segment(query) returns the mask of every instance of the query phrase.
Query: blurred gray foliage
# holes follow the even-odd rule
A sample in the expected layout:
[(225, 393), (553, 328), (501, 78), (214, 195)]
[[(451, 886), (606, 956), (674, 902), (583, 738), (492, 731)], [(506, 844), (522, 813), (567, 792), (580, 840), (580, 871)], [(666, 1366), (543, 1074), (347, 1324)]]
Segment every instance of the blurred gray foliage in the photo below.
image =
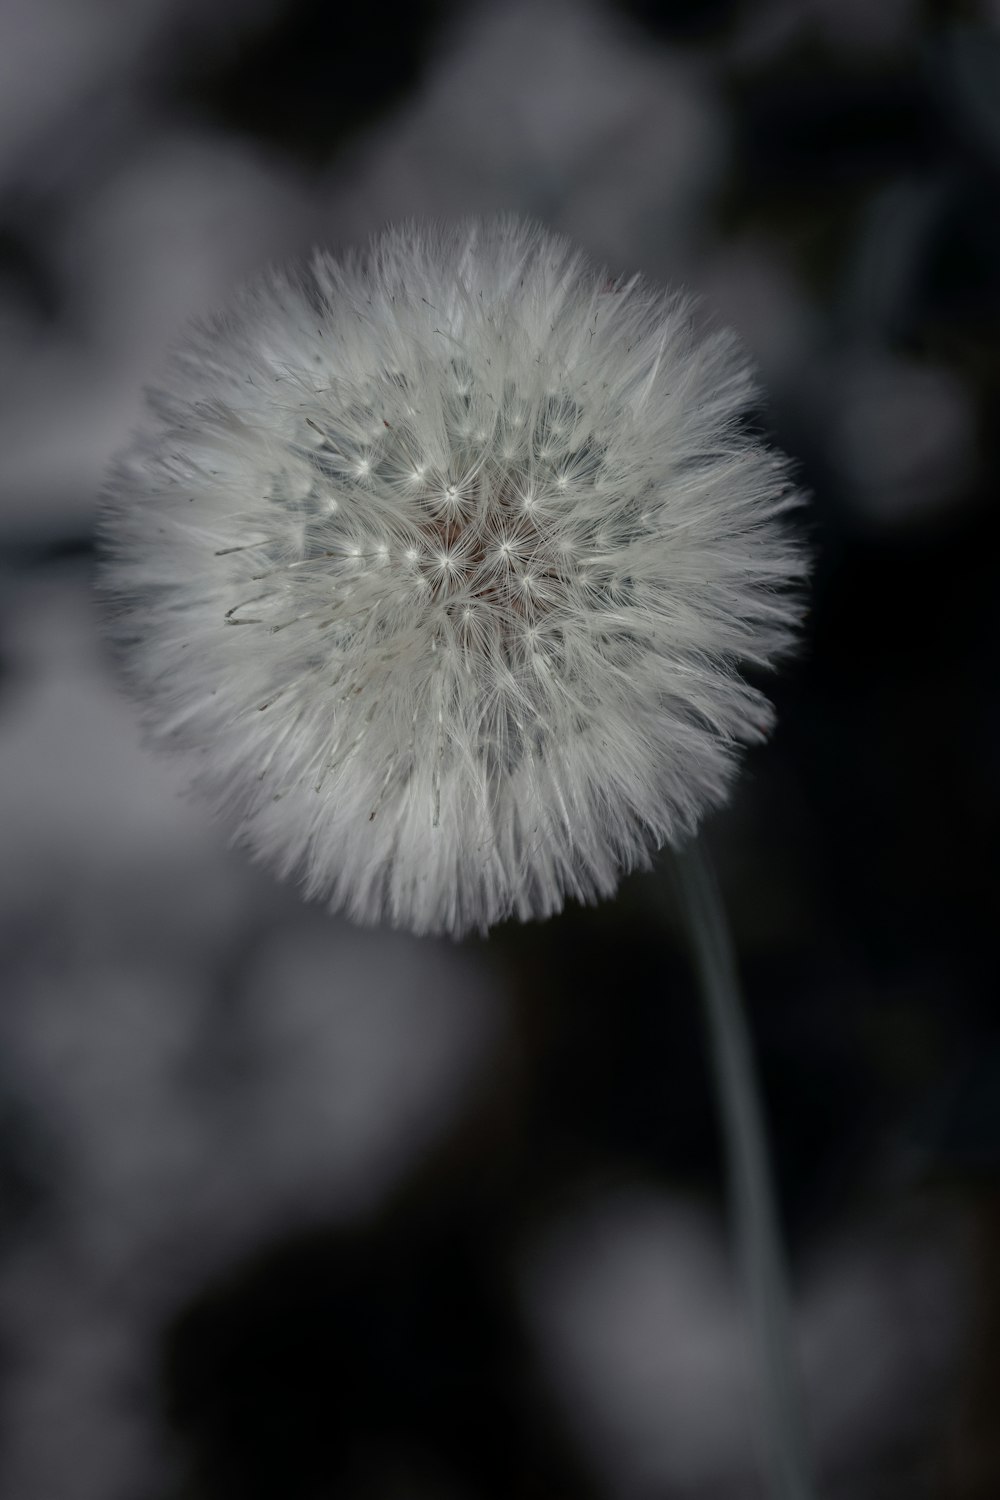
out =
[[(992, 537), (975, 529), (997, 454), (982, 417), (995, 395), (997, 36), (984, 19), (954, 27), (931, 6), (790, 0), (693, 9), (536, 0), (425, 9), (419, 57), (398, 63), (406, 85), (372, 112), (350, 35), (331, 73), (339, 133), (321, 157), (268, 134), (228, 117), (223, 78), (250, 76), (308, 7), (247, 0), (207, 7), (184, 0), (16, 0), (0, 18), (0, 1217), (0, 1492), (17, 1500), (166, 1500), (237, 1492), (198, 1478), (169, 1432), (159, 1374), (163, 1331), (187, 1303), (262, 1246), (317, 1225), (366, 1225), (465, 1130), (508, 1048), (538, 1061), (525, 999), (568, 967), (574, 920), (462, 950), (354, 930), (298, 903), (231, 854), (141, 742), (138, 711), (118, 691), (90, 598), (92, 516), (105, 464), (126, 438), (173, 331), (267, 261), (363, 239), (389, 219), (511, 208), (538, 215), (613, 265), (692, 285), (751, 346), (771, 395), (769, 416), (815, 490), (821, 540), (815, 640), (782, 709), (787, 739), (755, 768), (719, 838), (749, 964), (759, 961), (765, 1073), (791, 1091), (774, 1109), (779, 1161), (826, 1143), (798, 1174), (822, 1181), (828, 1204), (800, 1245), (800, 1335), (826, 1496), (943, 1494), (935, 1402), (969, 1365), (982, 1289), (964, 1259), (962, 1226), (979, 1208), (869, 1191), (865, 1164), (934, 1091), (940, 1052), (975, 1049), (985, 1030), (977, 862), (995, 824), (996, 700), (974, 695), (982, 660), (893, 641), (898, 597), (953, 620), (986, 604), (964, 577)], [(503, 1208), (514, 1261), (509, 1319), (523, 1322), (552, 1406), (599, 1495), (733, 1499), (752, 1491), (742, 1331), (711, 1200), (716, 1169), (690, 1165), (685, 1132), (663, 1141), (657, 1109), (684, 1090), (683, 1066), (667, 1053), (644, 1130), (670, 1169), (587, 1137), (596, 1162), (582, 1198)], [(982, 812), (982, 846), (934, 820), (943, 781)], [(969, 752), (934, 780), (897, 748), (964, 736)], [(610, 916), (603, 931), (623, 986), (662, 988), (662, 974), (636, 979)], [(933, 598), (909, 560), (919, 545), (954, 564)], [(620, 997), (603, 992), (590, 1057), (619, 1037)], [(906, 883), (918, 815), (930, 872), (924, 906)], [(886, 817), (867, 859), (850, 820), (859, 805)], [(559, 1164), (558, 1150), (540, 1133), (520, 1157)], [(384, 12), (382, 48), (412, 34)], [(977, 641), (995, 676), (995, 627)], [(671, 942), (657, 916), (646, 928), (664, 953)], [(512, 1083), (500, 1118), (527, 1106)], [(848, 846), (846, 875), (836, 861), (838, 826)], [(944, 870), (959, 870), (956, 916)], [(955, 1164), (932, 1144), (926, 1166)]]

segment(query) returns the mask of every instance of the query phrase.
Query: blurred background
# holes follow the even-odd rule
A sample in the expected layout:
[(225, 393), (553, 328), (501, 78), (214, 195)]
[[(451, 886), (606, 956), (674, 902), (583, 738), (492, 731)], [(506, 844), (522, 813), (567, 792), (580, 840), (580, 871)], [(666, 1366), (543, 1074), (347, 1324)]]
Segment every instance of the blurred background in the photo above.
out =
[(615, 902), (458, 946), (352, 929), (249, 867), (145, 749), (99, 644), (92, 595), (94, 509), (106, 463), (127, 438), (171, 336), (255, 269), (321, 244), (344, 248), (398, 218), (512, 209), (538, 216), (614, 269), (696, 289), (751, 346), (770, 395), (763, 418), (814, 495), (806, 524), (817, 559), (804, 649), (774, 684), (780, 727), (706, 831), (732, 913), (763, 1077), (792, 1262), (809, 1421), (824, 1500), (994, 1500), (1000, 1493), (1000, 1059), (996, 972), (1000, 720), (996, 481), (1000, 464), (1000, 9), (995, 0), (422, 0), (357, 8), (299, 0), (5, 0), (0, 32), (0, 1494), (13, 1500), (760, 1500), (751, 1363), (725, 1222), (724, 1175), (697, 999), (665, 878), (630, 879)]

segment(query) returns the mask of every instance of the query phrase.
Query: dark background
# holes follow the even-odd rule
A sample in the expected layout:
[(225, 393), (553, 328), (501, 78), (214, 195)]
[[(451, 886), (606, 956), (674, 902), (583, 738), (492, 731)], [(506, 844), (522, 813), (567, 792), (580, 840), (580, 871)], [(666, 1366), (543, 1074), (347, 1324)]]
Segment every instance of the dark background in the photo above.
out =
[(724, 1220), (723, 1172), (698, 1007), (666, 881), (636, 877), (612, 904), (458, 946), (351, 929), (247, 866), (145, 750), (99, 646), (91, 590), (95, 498), (172, 334), (256, 268), (319, 243), (345, 247), (397, 218), (514, 209), (540, 217), (611, 267), (695, 288), (750, 344), (770, 394), (766, 419), (814, 497), (805, 519), (817, 563), (803, 651), (774, 683), (780, 727), (707, 830), (733, 917), (763, 1075), (792, 1258), (809, 1419), (824, 1500), (994, 1500), (1000, 1493), (1000, 1041), (996, 995), (998, 785), (997, 396), (1000, 377), (1000, 6), (911, 0), (419, 1), (354, 8), (312, 0), (7, 0), (0, 30), (0, 1491), (13, 1500), (542, 1500), (730, 1500), (757, 1495), (752, 1380)]

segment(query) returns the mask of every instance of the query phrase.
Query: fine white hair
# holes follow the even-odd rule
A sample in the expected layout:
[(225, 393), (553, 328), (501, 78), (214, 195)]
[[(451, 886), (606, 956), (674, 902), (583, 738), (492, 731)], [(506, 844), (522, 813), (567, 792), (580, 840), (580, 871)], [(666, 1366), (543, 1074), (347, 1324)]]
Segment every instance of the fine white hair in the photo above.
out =
[(512, 915), (531, 919), (613, 892), (622, 874), (692, 832), (705, 810), (725, 799), (740, 745), (766, 736), (771, 705), (739, 675), (740, 664), (770, 665), (794, 637), (804, 559), (783, 518), (797, 500), (783, 459), (748, 433), (745, 419), (757, 392), (734, 335), (697, 330), (688, 299), (596, 268), (562, 239), (515, 217), (386, 230), (360, 255), (316, 254), (306, 270), (266, 274), (179, 346), (133, 447), (118, 461), (101, 515), (114, 629), (156, 740), (195, 754), (195, 778), (238, 837), (260, 858), (357, 919), (458, 936)]

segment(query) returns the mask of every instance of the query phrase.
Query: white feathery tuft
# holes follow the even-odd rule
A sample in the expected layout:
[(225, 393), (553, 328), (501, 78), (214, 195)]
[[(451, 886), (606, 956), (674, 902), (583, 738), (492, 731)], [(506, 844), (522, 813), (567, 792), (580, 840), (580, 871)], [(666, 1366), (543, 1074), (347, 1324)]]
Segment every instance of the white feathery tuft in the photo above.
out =
[(769, 665), (793, 640), (805, 563), (784, 515), (798, 501), (782, 460), (744, 430), (755, 386), (734, 335), (697, 333), (686, 298), (611, 276), (539, 226), (509, 217), (443, 228), (405, 226), (384, 232), (362, 256), (317, 255), (301, 274), (268, 273), (177, 350), (144, 430), (117, 466), (101, 516), (115, 629), (157, 740), (196, 752), (196, 780), (250, 850), (354, 918), (458, 936), (511, 915), (532, 919), (613, 892), (621, 875), (692, 831), (705, 810), (725, 799), (740, 745), (764, 738), (772, 722), (768, 701), (739, 675), (740, 664)]

